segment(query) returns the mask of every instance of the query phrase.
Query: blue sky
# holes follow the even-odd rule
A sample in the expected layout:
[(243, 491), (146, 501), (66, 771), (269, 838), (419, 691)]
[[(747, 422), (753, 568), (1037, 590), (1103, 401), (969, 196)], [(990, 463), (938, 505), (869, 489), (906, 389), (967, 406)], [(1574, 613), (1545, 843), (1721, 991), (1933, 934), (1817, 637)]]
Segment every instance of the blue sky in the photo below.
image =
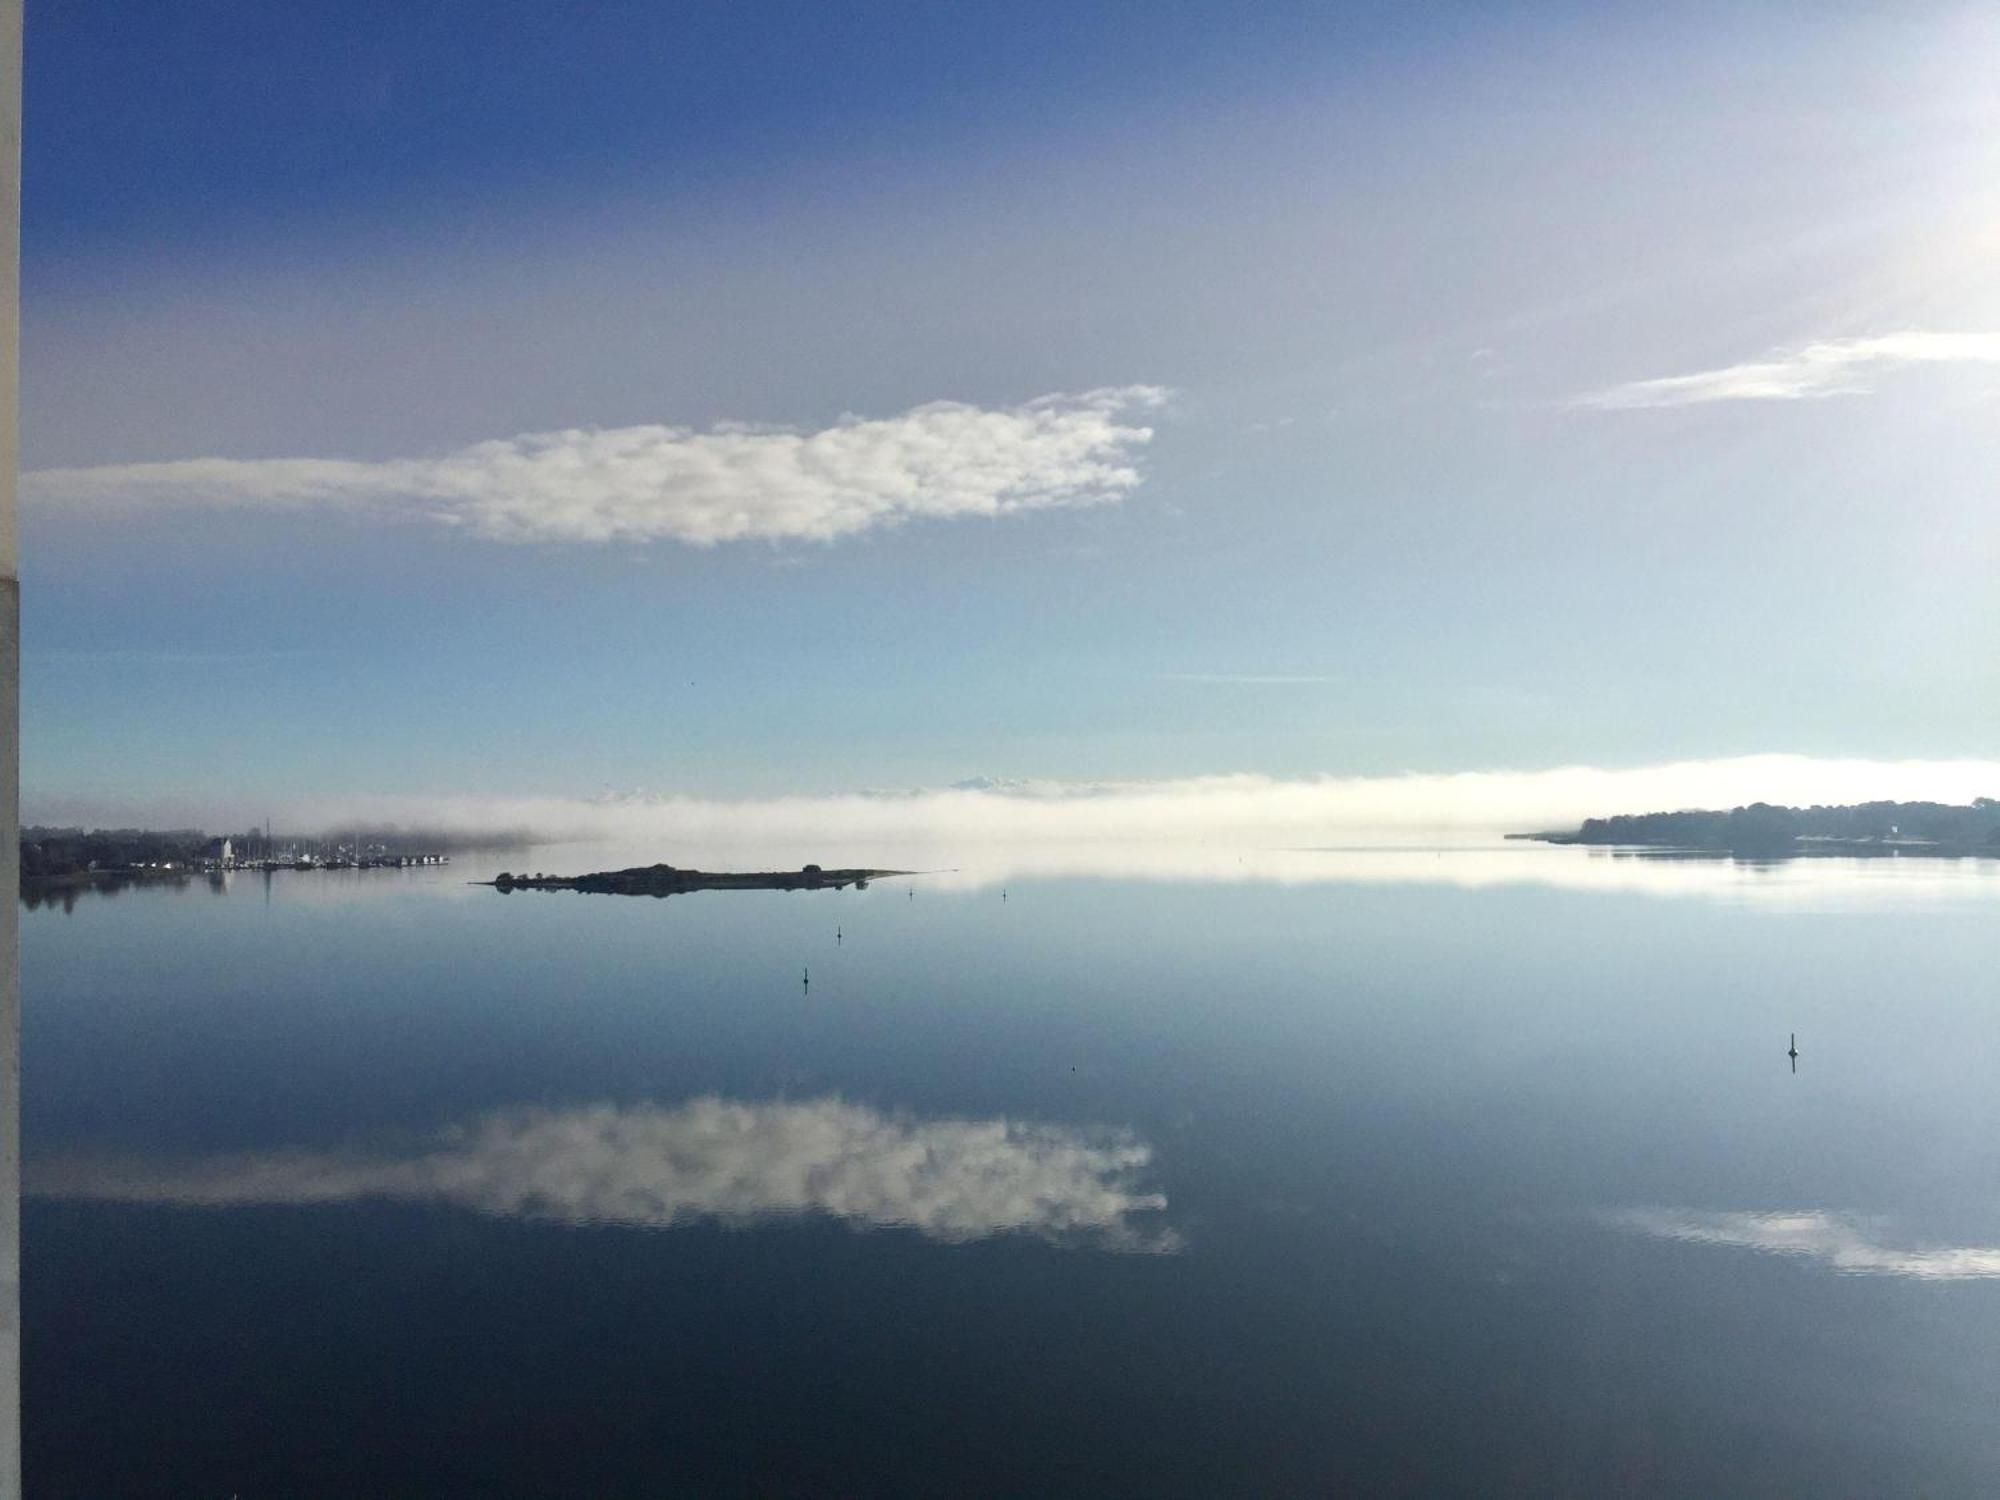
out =
[(739, 799), (1006, 778), (1126, 782), (1244, 772), (1280, 779), (1709, 760), (1771, 752), (1890, 761), (1989, 756), (2000, 718), (2000, 506), (1995, 505), (2000, 26), (1976, 8), (1153, 5), (62, 5), (30, 17), (24, 171), (24, 800), (29, 815), (237, 815), (346, 797), (580, 798), (611, 788)]

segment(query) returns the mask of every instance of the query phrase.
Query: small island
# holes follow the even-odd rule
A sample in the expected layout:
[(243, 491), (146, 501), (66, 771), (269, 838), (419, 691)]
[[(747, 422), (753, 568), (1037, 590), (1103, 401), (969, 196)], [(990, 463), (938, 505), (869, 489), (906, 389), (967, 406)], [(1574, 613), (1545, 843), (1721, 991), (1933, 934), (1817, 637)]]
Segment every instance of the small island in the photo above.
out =
[(1686, 810), (1589, 818), (1576, 830), (1515, 834), (1508, 837), (1560, 844), (1638, 848), (1649, 852), (1775, 858), (1821, 855), (1967, 857), (2000, 858), (2000, 799), (1981, 797), (1967, 805), (1886, 801), (1837, 806), (1788, 807), (1760, 802), (1727, 810)]
[(490, 882), (478, 882), (507, 893), (517, 890), (557, 890), (662, 897), (704, 890), (806, 890), (856, 888), (865, 889), (871, 879), (909, 875), (910, 871), (862, 869), (826, 869), (811, 863), (796, 871), (766, 872), (708, 872), (660, 864), (572, 876), (502, 873)]

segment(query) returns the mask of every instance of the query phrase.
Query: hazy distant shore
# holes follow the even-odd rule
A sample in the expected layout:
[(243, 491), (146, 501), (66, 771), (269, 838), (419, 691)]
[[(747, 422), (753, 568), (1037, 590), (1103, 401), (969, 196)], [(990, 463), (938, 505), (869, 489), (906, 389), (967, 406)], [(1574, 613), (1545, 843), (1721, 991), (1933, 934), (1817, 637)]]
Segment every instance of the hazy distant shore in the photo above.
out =
[(1800, 808), (1758, 803), (1726, 810), (1682, 810), (1587, 819), (1577, 830), (1511, 834), (1511, 838), (1566, 845), (1638, 848), (1656, 852), (1695, 855), (1733, 854), (1760, 857), (1849, 856), (2000, 857), (2000, 799), (1978, 798), (1966, 805), (1919, 802), (1885, 802)]

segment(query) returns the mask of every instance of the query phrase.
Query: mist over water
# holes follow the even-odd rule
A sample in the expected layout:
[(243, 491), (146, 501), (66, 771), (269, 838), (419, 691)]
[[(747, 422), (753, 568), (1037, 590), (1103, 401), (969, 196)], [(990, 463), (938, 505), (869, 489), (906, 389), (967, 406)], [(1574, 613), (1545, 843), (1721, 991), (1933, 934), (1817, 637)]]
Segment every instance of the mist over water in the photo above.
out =
[[(1761, 801), (1800, 806), (1903, 799), (1963, 803), (2000, 791), (2000, 761), (1973, 758), (1888, 760), (1765, 754), (1620, 767), (1585, 765), (1368, 776), (1217, 774), (1155, 780), (1079, 781), (977, 777), (950, 786), (756, 798), (612, 791), (593, 797), (343, 796), (282, 799), (283, 820), (296, 828), (336, 830), (364, 825), (418, 827), (477, 837), (518, 829), (542, 840), (638, 844), (683, 851), (682, 865), (720, 850), (843, 851), (833, 863), (849, 863), (876, 849), (930, 849), (935, 863), (960, 864), (977, 850), (1152, 844), (1242, 850), (1327, 845), (1465, 844), (1520, 833), (1576, 827), (1584, 818), (1619, 812), (1731, 807)], [(29, 821), (113, 824), (167, 820), (225, 828), (241, 820), (241, 798), (151, 798), (142, 811), (91, 799), (41, 798)]]

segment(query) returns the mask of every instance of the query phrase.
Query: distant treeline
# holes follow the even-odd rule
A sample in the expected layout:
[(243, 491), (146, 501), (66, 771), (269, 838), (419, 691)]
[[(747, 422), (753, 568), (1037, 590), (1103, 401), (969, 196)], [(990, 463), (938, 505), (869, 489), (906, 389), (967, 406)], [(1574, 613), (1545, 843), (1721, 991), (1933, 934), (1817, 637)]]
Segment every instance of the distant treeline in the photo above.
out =
[(1840, 806), (1786, 807), (1761, 802), (1726, 810), (1689, 810), (1588, 818), (1576, 832), (1535, 835), (1549, 842), (1594, 845), (1635, 845), (1767, 854), (1823, 852), (1870, 852), (1896, 849), (1953, 854), (2000, 854), (2000, 799), (1980, 798), (1965, 806), (1928, 802), (1877, 802)]
[(185, 864), (201, 859), (213, 841), (204, 831), (189, 829), (159, 831), (135, 829), (97, 830), (29, 826), (20, 831), (20, 864), (22, 881), (49, 879), (97, 870), (109, 870), (168, 863)]

